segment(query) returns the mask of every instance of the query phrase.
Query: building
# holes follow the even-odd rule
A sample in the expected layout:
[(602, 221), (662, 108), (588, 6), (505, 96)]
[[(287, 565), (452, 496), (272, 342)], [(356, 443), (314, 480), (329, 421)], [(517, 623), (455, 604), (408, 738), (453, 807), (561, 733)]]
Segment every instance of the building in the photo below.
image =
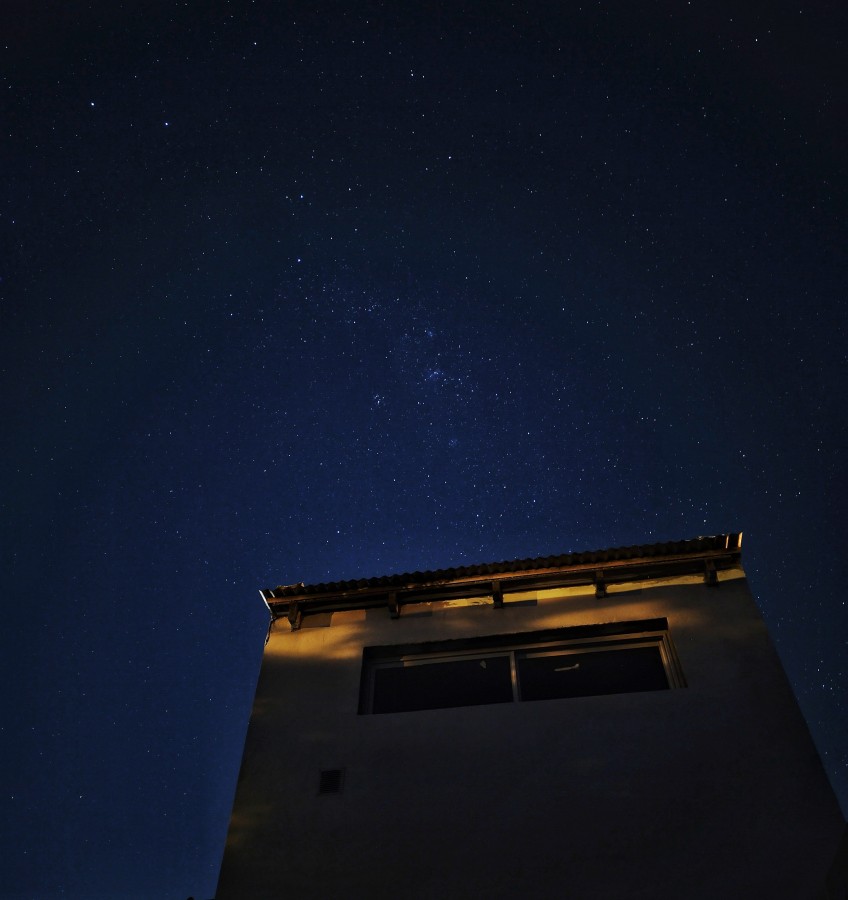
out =
[(290, 585), (263, 592), (271, 620), (218, 887), (218, 900), (230, 898), (650, 898), (845, 898), (848, 875), (848, 844), (842, 815), (741, 568), (741, 534), (727, 534), (685, 541), (311, 586)]

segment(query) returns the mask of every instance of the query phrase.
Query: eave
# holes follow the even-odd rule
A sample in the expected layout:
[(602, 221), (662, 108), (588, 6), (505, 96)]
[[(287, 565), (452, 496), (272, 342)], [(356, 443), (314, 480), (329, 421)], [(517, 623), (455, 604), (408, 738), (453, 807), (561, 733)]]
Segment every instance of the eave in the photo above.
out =
[(423, 602), (492, 596), (495, 608), (503, 605), (503, 593), (565, 587), (594, 586), (596, 596), (604, 596), (608, 586), (633, 581), (698, 574), (709, 584), (718, 584), (718, 572), (740, 566), (742, 533), (729, 533), (676, 542), (669, 542), (455, 568), (313, 585), (284, 585), (260, 592), (274, 619), (287, 617), (294, 631), (299, 628), (305, 615), (384, 607), (392, 617), (399, 617), (404, 606)]

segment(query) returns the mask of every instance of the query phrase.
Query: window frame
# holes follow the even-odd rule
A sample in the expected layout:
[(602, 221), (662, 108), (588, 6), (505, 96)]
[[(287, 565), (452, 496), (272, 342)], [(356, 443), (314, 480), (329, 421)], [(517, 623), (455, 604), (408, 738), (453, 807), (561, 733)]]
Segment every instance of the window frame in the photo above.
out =
[[(673, 690), (686, 687), (685, 679), (669, 633), (667, 618), (658, 619), (576, 626), (532, 632), (493, 635), (443, 641), (363, 648), (359, 705), (359, 715), (384, 715), (399, 712), (418, 712), (430, 709), (448, 709), (474, 705), (502, 705), (501, 702), (428, 707), (388, 711), (374, 709), (375, 673), (379, 669), (431, 665), (439, 663), (508, 656), (513, 702), (542, 702), (543, 698), (522, 698), (519, 668), (522, 659), (554, 655), (564, 656), (647, 647), (657, 647), (667, 682), (667, 688), (639, 689), (633, 692), (654, 692), (658, 690)], [(622, 692), (614, 691), (595, 694), (580, 694), (568, 699), (608, 696)]]

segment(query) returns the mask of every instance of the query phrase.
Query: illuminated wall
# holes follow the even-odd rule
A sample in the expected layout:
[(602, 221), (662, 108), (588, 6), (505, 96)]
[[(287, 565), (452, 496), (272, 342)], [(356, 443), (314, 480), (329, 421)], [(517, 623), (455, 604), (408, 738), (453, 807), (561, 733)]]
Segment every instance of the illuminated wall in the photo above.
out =
[[(840, 897), (837, 855), (845, 823), (738, 563), (719, 571), (715, 587), (701, 574), (661, 574), (602, 585), (587, 583), (510, 592), (507, 583), (498, 609), (491, 595), (405, 603), (396, 619), (385, 605), (297, 618), (298, 631), (281, 615), (271, 627), (252, 713), (217, 898), (547, 898)], [(447, 677), (471, 705), (444, 708)], [(438, 708), (420, 709), (430, 695)]]

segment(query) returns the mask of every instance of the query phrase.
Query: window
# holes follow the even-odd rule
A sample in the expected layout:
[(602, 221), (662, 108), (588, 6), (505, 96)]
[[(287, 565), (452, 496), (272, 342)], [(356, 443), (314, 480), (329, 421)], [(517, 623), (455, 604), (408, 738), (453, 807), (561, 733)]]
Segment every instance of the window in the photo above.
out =
[(385, 647), (369, 647), (364, 649), (359, 713), (380, 714), (473, 705), (558, 699), (620, 693), (665, 690), (684, 686), (684, 680), (669, 637), (665, 618), (643, 621), (556, 629), (540, 632)]
[(319, 780), (319, 794), (335, 794), (342, 793), (344, 782), (344, 769), (331, 769), (329, 770), (321, 770)]

